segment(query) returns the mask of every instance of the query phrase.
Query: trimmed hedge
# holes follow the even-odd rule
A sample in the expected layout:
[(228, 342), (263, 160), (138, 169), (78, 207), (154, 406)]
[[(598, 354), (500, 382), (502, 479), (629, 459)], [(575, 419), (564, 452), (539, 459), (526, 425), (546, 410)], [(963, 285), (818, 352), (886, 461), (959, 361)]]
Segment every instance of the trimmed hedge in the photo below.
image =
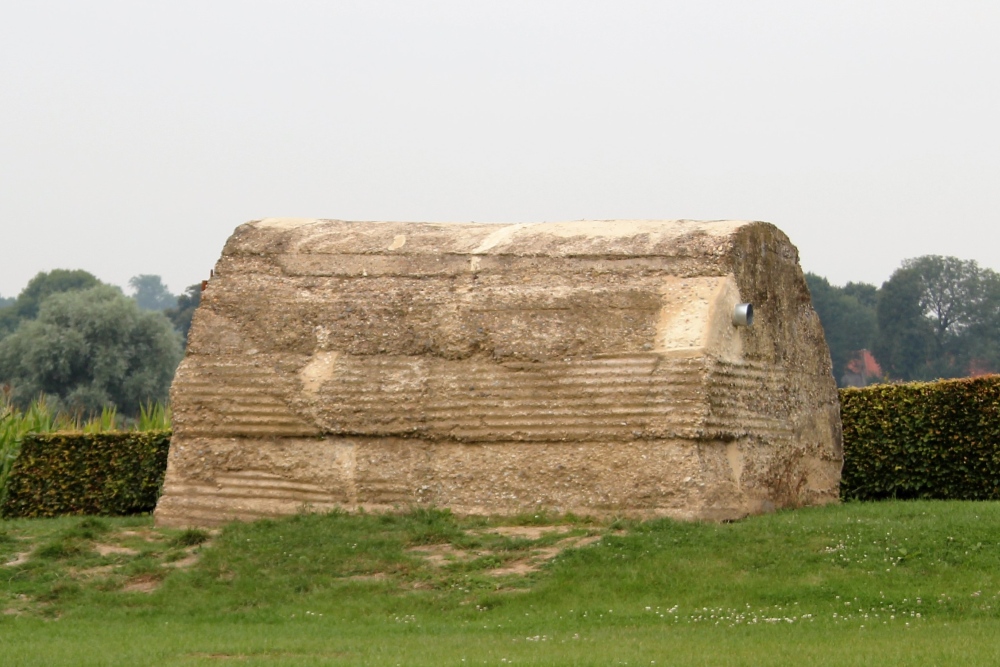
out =
[(979, 378), (890, 385), (876, 385), (859, 389), (842, 389), (840, 395), (844, 440), (844, 463), (840, 494), (844, 499), (875, 500), (891, 498), (906, 499), (1000, 500), (1000, 376), (985, 376)]
[(170, 431), (127, 432), (30, 434), (23, 439), (20, 452), (11, 469), (7, 492), (0, 513), (3, 517), (47, 517), (70, 514), (125, 515), (153, 511), (163, 482), (170, 439)]

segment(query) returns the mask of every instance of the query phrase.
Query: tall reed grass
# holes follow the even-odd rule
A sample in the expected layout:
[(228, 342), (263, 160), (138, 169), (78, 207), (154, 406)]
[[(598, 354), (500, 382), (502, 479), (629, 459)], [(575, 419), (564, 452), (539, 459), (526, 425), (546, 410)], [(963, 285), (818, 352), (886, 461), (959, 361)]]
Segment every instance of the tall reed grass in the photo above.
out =
[(138, 418), (130, 418), (119, 415), (114, 406), (106, 406), (99, 415), (85, 417), (81, 414), (74, 414), (53, 410), (42, 395), (23, 411), (13, 404), (8, 393), (0, 391), (0, 500), (4, 496), (10, 471), (20, 451), (21, 443), (26, 435), (33, 433), (48, 433), (60, 431), (81, 431), (87, 433), (96, 433), (123, 430), (137, 430), (142, 431), (171, 430), (171, 414), (169, 406), (159, 403), (148, 403), (142, 406)]

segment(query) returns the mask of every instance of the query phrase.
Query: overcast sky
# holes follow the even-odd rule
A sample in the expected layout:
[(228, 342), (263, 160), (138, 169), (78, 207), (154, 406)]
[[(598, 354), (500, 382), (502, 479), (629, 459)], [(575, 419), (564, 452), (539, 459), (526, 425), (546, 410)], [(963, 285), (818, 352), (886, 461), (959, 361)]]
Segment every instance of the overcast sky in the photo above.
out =
[(271, 216), (323, 217), (358, 220), (515, 221), (628, 218), (756, 219), (774, 222), (799, 246), (803, 268), (841, 284), (854, 279), (881, 284), (904, 259), (927, 254), (954, 255), (1000, 271), (1000, 2), (859, 1), (513, 2), (334, 2), (257, 1), (59, 2), (0, 0), (0, 296), (15, 296), (37, 271), (81, 267), (118, 286), (139, 273), (160, 274), (175, 293), (207, 277), (232, 229), (248, 220)]

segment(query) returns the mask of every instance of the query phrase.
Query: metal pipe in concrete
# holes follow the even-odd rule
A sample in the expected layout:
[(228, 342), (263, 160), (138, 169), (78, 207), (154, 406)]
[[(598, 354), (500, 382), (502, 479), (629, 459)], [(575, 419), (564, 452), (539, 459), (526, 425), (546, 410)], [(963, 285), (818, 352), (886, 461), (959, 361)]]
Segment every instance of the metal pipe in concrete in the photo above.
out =
[(734, 311), (732, 321), (735, 326), (751, 326), (753, 322), (753, 306), (749, 303), (736, 304)]

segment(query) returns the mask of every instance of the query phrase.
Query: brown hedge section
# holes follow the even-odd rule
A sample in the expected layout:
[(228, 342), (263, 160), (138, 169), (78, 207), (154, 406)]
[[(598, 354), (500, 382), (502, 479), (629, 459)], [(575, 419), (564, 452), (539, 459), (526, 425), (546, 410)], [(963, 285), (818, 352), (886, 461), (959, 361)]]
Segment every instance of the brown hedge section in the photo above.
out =
[(153, 511), (158, 498), (165, 471), (170, 438), (170, 431), (30, 434), (23, 440), (20, 453), (11, 470), (7, 490), (0, 512), (3, 517), (47, 517), (69, 514), (124, 515)]
[(1000, 375), (967, 379), (891, 385), (876, 385), (860, 389), (844, 389), (839, 392), (844, 433), (844, 463), (841, 486), (841, 498), (859, 500), (902, 499), (1000, 500)]

